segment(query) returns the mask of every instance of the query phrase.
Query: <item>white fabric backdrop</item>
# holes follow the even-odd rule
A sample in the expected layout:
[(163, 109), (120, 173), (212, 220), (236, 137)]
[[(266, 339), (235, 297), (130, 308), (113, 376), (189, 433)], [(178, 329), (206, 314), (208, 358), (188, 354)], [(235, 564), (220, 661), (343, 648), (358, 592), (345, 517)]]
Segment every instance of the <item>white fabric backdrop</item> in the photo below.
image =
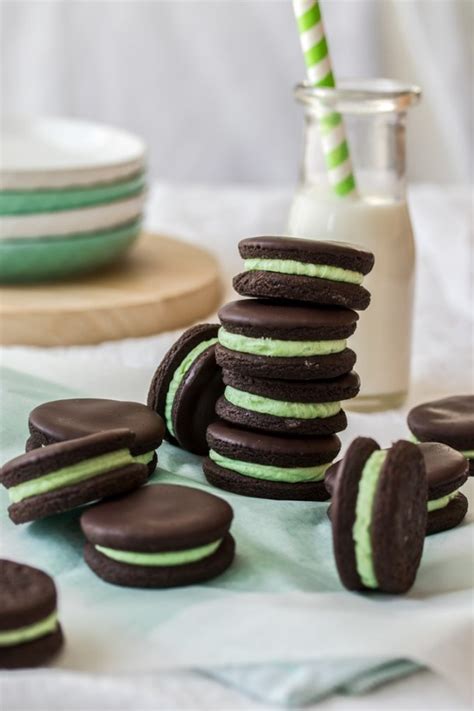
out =
[[(150, 146), (152, 175), (156, 178), (200, 182), (228, 180), (288, 183), (295, 179), (302, 131), (302, 113), (292, 100), (291, 88), (305, 74), (290, 0), (68, 0), (61, 2), (46, 0), (0, 0), (2, 27), (1, 98), (4, 111), (70, 114), (123, 125), (142, 134)], [(469, 0), (321, 0), (337, 76), (388, 76), (420, 84), (425, 92), (422, 105), (413, 112), (410, 125), (410, 178), (437, 182), (468, 180), (471, 145), (469, 126), (472, 89), (472, 19), (474, 3)]]

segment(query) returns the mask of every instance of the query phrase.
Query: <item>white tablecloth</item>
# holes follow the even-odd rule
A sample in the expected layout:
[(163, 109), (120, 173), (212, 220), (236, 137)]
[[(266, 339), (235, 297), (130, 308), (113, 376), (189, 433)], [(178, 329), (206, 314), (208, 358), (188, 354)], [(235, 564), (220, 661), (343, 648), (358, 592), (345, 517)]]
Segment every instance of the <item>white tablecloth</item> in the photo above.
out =
[[(410, 201), (418, 248), (418, 278), (415, 328), (413, 384), (409, 404), (439, 396), (473, 389), (470, 333), (472, 326), (472, 304), (470, 300), (470, 248), (469, 193), (461, 188), (438, 188), (434, 186), (416, 186), (411, 189)], [(209, 248), (219, 256), (227, 285), (241, 263), (235, 245), (240, 238), (260, 233), (278, 233), (284, 229), (291, 192), (283, 190), (230, 187), (220, 188), (178, 187), (159, 185), (152, 191), (149, 205), (148, 228), (175, 235)], [(259, 705), (237, 691), (191, 672), (159, 672), (153, 680), (120, 679), (112, 677), (74, 676), (74, 698), (69, 695), (71, 680), (64, 671), (60, 676), (51, 671), (48, 678), (41, 677), (42, 693), (39, 697), (31, 684), (19, 686), (16, 680), (6, 681), (2, 689), (5, 707), (14, 709), (65, 708), (78, 709), (253, 708)], [(95, 347), (51, 349), (8, 348), (3, 350), (2, 361), (5, 365), (47, 378), (97, 396), (144, 400), (152, 372), (177, 334), (165, 334), (150, 338), (103, 344)], [(332, 698), (319, 704), (322, 709), (343, 708), (468, 708), (457, 692), (438, 675), (422, 671), (410, 678), (396, 682), (364, 697)], [(407, 408), (384, 415), (385, 420), (399, 429)], [(356, 427), (348, 429), (344, 436), (345, 444), (358, 433), (362, 419)], [(365, 425), (364, 434), (371, 434)]]

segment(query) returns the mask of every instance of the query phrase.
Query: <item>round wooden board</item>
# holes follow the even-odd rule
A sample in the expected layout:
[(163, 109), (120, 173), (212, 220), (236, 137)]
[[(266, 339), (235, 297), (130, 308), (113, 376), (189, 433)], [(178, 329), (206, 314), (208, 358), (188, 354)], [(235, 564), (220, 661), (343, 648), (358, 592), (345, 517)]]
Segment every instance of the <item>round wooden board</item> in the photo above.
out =
[(94, 344), (108, 340), (147, 336), (184, 327), (211, 314), (219, 304), (221, 289), (217, 262), (209, 253), (195, 246), (169, 237), (144, 234), (131, 251), (120, 263), (104, 271), (64, 282), (0, 287), (0, 344), (11, 345), (56, 346)]

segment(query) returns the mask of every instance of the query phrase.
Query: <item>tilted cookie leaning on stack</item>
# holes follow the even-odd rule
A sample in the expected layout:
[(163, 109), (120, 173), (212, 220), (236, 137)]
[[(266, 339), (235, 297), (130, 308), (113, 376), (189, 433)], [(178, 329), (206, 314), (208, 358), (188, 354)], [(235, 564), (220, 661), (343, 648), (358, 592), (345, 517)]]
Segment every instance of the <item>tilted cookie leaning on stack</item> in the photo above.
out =
[(216, 412), (223, 422), (213, 423), (208, 430), (209, 457), (204, 460), (203, 469), (209, 482), (221, 488), (245, 495), (267, 498), (303, 500), (327, 500), (328, 496), (324, 486), (324, 472), (339, 451), (340, 443), (336, 433), (346, 428), (347, 420), (340, 402), (357, 396), (360, 385), (358, 375), (352, 371), (356, 356), (347, 346), (346, 339), (354, 333), (358, 317), (354, 309), (366, 309), (371, 296), (361, 284), (363, 277), (373, 268), (374, 255), (347, 244), (280, 237), (261, 237), (243, 240), (239, 245), (240, 254), (245, 260), (246, 271), (234, 278), (234, 286), (239, 294), (257, 298), (230, 302), (218, 312), (221, 323), (216, 350), (216, 359), (223, 369), (224, 393), (217, 403)]
[(217, 342), (218, 324), (199, 324), (185, 331), (165, 355), (154, 374), (150, 386), (147, 401), (149, 406), (163, 419), (166, 428), (165, 435), (166, 440), (188, 451), (201, 455), (207, 454), (206, 432), (207, 426), (213, 421), (216, 402), (224, 390), (221, 368), (216, 364), (215, 351)]

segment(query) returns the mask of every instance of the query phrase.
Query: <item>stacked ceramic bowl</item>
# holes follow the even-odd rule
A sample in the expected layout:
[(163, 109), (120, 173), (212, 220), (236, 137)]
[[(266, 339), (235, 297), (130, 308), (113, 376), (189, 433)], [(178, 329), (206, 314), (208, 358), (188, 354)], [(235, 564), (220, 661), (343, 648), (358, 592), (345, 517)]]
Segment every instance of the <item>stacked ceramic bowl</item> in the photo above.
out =
[(0, 154), (0, 283), (15, 283), (67, 278), (105, 266), (121, 257), (133, 243), (139, 234), (144, 201), (145, 179), (145, 146), (139, 138), (121, 130), (84, 121), (58, 118), (18, 118), (2, 120)]

